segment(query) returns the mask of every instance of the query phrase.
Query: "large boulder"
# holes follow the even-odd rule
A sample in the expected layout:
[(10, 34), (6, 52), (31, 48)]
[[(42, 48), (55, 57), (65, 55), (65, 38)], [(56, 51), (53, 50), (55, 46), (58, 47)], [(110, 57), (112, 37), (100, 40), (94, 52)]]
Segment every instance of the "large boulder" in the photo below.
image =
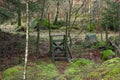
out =
[(102, 60), (107, 60), (112, 58), (116, 55), (115, 54), (112, 50), (106, 50), (102, 51), (102, 57), (101, 55)]
[(86, 47), (88, 47), (93, 44), (97, 42), (97, 38), (96, 34), (92, 33), (87, 33), (89, 34), (86, 34), (84, 42)]
[(101, 65), (95, 69), (90, 72), (89, 71), (88, 77), (92, 80), (120, 80), (120, 58), (115, 58), (108, 60), (102, 63), (102, 65)]

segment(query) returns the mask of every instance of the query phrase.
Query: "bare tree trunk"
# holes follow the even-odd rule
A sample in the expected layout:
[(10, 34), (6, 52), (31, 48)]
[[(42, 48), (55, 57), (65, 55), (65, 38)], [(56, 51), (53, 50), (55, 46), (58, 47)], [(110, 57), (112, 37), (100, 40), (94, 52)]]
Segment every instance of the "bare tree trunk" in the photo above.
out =
[(119, 8), (118, 12), (119, 22), (118, 21), (119, 29), (119, 39), (120, 37), (120, 0), (118, 3), (118, 10)]
[(26, 13), (27, 17), (26, 26), (26, 43), (25, 56), (25, 60), (24, 67), (23, 76), (23, 80), (27, 80), (26, 74), (27, 76), (27, 64), (28, 60), (27, 62), (28, 54), (28, 47), (29, 35), (29, 9), (28, 4), (29, 0), (26, 0)]
[(69, 8), (68, 21), (68, 37), (70, 37), (70, 33), (71, 21), (71, 15), (73, 3), (73, 0), (69, 0)]
[(38, 23), (37, 26), (38, 27), (37, 34), (37, 40), (36, 44), (37, 42), (36, 50), (36, 54), (39, 54), (40, 52), (39, 47), (40, 35), (40, 24), (43, 18), (44, 14), (45, 2), (45, 0), (43, 0), (42, 12)]
[[(108, 20), (106, 26), (105, 24), (105, 28), (106, 40), (106, 48), (108, 48), (108, 22), (109, 24)], [(106, 3), (106, 8), (108, 8), (108, 5)], [(107, 19), (109, 17), (107, 13)]]
[(53, 23), (53, 24), (57, 24), (58, 20), (59, 11), (59, 7), (60, 3), (59, 5), (59, 0), (56, 0), (56, 12), (55, 19)]
[(66, 35), (68, 39), (68, 13), (66, 11)]
[(17, 12), (18, 16), (18, 26), (16, 27), (20, 28), (21, 26), (21, 2), (22, 1), (18, 0), (19, 1), (18, 4), (18, 8)]
[(73, 0), (69, 0), (69, 5), (68, 18), (68, 22), (67, 27), (68, 25), (67, 29), (68, 33), (67, 31), (68, 35), (67, 33), (67, 38), (70, 42), (70, 45), (69, 46), (73, 45), (72, 44), (71, 37), (69, 36), (71, 36), (70, 32), (71, 24), (71, 16), (73, 15), (71, 15), (73, 3)]
[[(108, 20), (106, 26), (105, 24), (105, 28), (106, 40), (106, 50), (108, 47)], [(108, 5), (106, 5), (106, 8), (108, 8)], [(108, 19), (108, 15), (107, 13), (107, 17)]]
[[(101, 16), (100, 18), (99, 21), (100, 19), (99, 24), (101, 26), (98, 26), (102, 28), (100, 28), (100, 32), (101, 40), (103, 40), (103, 34), (102, 27), (100, 23), (101, 19), (102, 20)], [(99, 10), (99, 15), (100, 17), (100, 13), (103, 11), (102, 6), (103, 2), (104, 1), (100, 0), (99, 4), (100, 3), (99, 5), (100, 11)]]
[(106, 24), (105, 28), (106, 40), (106, 48), (108, 48), (108, 25)]
[(91, 10), (92, 6), (92, 2), (93, 1), (89, 0), (89, 12), (88, 10), (89, 18), (89, 23), (91, 27), (91, 25), (92, 21), (91, 23), (92, 19), (92, 11)]
[(40, 30), (39, 23), (37, 23), (37, 28), (38, 26), (37, 31), (37, 35), (36, 48), (36, 54), (39, 54), (40, 50), (39, 51), (39, 47), (40, 35)]

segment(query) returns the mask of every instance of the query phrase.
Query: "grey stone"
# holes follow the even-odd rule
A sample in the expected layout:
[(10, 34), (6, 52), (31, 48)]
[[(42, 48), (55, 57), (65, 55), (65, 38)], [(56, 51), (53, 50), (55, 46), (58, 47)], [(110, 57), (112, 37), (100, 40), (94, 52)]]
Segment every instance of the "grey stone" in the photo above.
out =
[(96, 34), (92, 33), (87, 33), (89, 34), (86, 34), (84, 42), (85, 46), (87, 47), (97, 42), (97, 38)]

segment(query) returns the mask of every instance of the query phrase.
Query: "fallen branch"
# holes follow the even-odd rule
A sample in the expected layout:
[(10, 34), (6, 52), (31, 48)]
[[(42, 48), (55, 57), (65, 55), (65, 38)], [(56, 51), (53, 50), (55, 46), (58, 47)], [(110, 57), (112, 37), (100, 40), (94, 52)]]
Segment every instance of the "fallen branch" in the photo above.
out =
[(111, 45), (116, 48), (119, 54), (120, 54), (120, 50), (119, 46), (117, 46), (111, 39), (110, 41)]

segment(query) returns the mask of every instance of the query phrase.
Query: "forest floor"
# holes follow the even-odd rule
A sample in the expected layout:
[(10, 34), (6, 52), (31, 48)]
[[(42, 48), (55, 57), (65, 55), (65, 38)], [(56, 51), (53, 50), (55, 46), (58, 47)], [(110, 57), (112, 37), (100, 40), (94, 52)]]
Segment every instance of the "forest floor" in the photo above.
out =
[[(9, 27), (5, 28), (4, 26), (4, 30), (3, 28), (0, 34), (1, 38), (0, 36), (0, 51), (1, 49), (0, 58), (0, 80), (2, 77), (2, 72), (9, 68), (19, 64), (24, 63), (25, 46), (25, 32), (16, 32), (11, 29), (6, 29)], [(28, 63), (35, 62), (43, 61), (49, 63), (53, 63), (56, 67), (58, 71), (60, 74), (64, 74), (65, 72), (65, 71), (70, 64), (68, 61), (55, 61), (54, 64), (51, 60), (50, 54), (49, 51), (49, 42), (48, 31), (44, 30), (46, 31), (41, 31), (40, 38), (41, 36), (39, 45), (40, 47), (40, 54), (35, 55), (36, 49), (36, 32), (30, 32), (29, 45), (29, 50)], [(73, 45), (71, 51), (72, 49), (73, 59), (82, 58), (84, 58), (92, 60), (97, 64), (101, 64), (100, 55), (100, 51), (98, 50), (92, 50), (88, 48), (85, 49), (80, 47), (79, 45)], [(79, 35), (77, 34), (80, 32), (77, 32), (77, 33), (73, 31), (72, 35), (74, 42), (72, 43), (79, 43), (79, 42), (84, 40), (85, 34), (86, 33), (83, 33)], [(53, 35), (54, 34), (59, 32), (61, 31), (54, 31)], [(112, 33), (112, 34), (110, 32), (110, 36), (111, 35), (116, 35), (116, 33)], [(97, 36), (100, 36), (100, 34), (97, 34)]]

